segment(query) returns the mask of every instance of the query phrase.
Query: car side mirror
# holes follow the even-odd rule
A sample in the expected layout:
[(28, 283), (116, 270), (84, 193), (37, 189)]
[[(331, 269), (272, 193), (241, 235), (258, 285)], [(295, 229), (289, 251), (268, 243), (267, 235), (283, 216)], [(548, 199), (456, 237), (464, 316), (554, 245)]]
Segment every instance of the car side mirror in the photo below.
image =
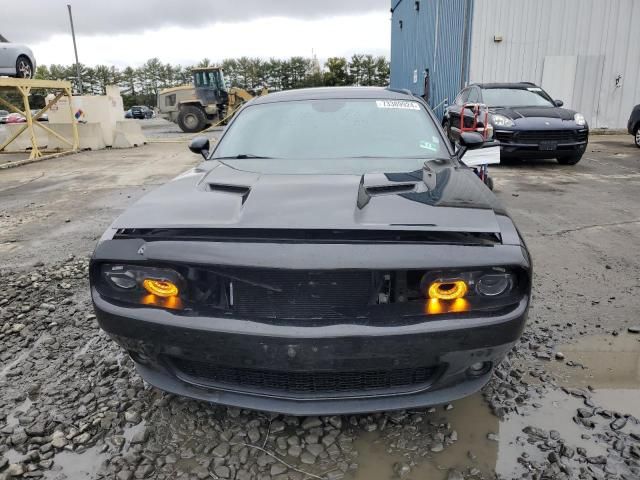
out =
[(460, 135), (459, 142), (461, 146), (468, 150), (472, 150), (480, 148), (485, 144), (485, 140), (482, 134), (475, 132), (462, 132)]
[(189, 147), (190, 151), (197, 154), (201, 154), (206, 160), (209, 156), (210, 144), (209, 139), (203, 136), (199, 136), (191, 140)]
[(562, 100), (555, 100), (554, 103), (555, 106), (558, 107), (563, 107), (564, 103)]

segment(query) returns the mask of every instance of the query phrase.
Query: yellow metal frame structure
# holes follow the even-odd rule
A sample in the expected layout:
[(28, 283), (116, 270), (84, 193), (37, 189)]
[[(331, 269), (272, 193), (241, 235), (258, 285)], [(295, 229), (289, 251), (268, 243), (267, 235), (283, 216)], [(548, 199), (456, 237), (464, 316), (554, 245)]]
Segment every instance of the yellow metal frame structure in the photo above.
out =
[[(74, 116), (72, 102), (72, 90), (71, 83), (67, 81), (57, 81), (14, 78), (0, 78), (0, 105), (5, 107), (12, 112), (19, 113), (25, 117), (26, 121), (16, 132), (0, 145), (0, 153), (26, 130), (29, 132), (32, 146), (29, 159), (31, 161), (53, 157), (63, 154), (77, 152), (79, 148), (79, 140), (77, 122)], [(37, 120), (63, 97), (67, 97), (72, 128), (72, 138), (68, 139)], [(36, 125), (65, 144), (69, 145), (69, 150), (44, 155), (45, 151), (40, 150), (36, 137), (35, 129)], [(29, 100), (29, 96), (32, 90), (54, 91), (56, 96), (34, 115), (32, 115)], [(18, 93), (22, 99), (24, 110), (12, 104), (1, 95), (8, 91)]]

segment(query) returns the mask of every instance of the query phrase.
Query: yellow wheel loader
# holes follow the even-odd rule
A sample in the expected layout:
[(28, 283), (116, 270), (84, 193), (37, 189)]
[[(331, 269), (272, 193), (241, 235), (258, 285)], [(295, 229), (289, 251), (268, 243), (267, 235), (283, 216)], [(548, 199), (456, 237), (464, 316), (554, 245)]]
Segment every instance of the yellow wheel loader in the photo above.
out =
[[(228, 88), (225, 83), (223, 70), (219, 67), (205, 67), (201, 68), (193, 68), (193, 84), (165, 89), (158, 93), (158, 107), (161, 116), (179, 125), (182, 131), (188, 133), (200, 132), (213, 124), (221, 124), (230, 118), (241, 105), (254, 97), (248, 91), (235, 87)], [(259, 95), (267, 94), (267, 90), (263, 88)]]

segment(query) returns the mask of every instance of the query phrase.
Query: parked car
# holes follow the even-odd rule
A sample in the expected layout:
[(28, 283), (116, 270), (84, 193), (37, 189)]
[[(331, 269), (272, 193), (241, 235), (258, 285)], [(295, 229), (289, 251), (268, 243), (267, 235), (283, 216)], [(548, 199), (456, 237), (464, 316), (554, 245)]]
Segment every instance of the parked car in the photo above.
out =
[(26, 118), (22, 114), (18, 113), (9, 113), (6, 118), (6, 119), (5, 123), (9, 124), (16, 123), (24, 123), (26, 122)]
[(8, 42), (0, 42), (0, 75), (24, 78), (31, 78), (35, 75), (36, 64), (34, 55), (30, 48), (25, 45)]
[(588, 145), (589, 128), (584, 116), (577, 112), (563, 108), (562, 100), (554, 100), (540, 87), (532, 83), (499, 83), (473, 84), (461, 91), (451, 106), (446, 109), (443, 125), (452, 141), (458, 141), (460, 129), (460, 119), (464, 117), (465, 126), (470, 124), (472, 115), (467, 108), (463, 114), (463, 105), (471, 103), (485, 104), (489, 110), (489, 127), (501, 145), (501, 157), (507, 159), (542, 159), (555, 158), (562, 165), (576, 165), (581, 159)]
[(131, 112), (132, 118), (143, 119), (149, 119), (153, 117), (153, 110), (146, 106), (134, 106), (131, 108)]
[(0, 124), (2, 124), (6, 123), (7, 118), (9, 114), (9, 112), (5, 110), (0, 110)]
[(132, 113), (131, 109), (130, 109), (126, 111), (124, 117), (125, 115), (125, 119), (130, 119), (134, 117), (132, 117)]
[(636, 146), (640, 149), (640, 104), (635, 106), (630, 116), (628, 124), (628, 132), (634, 136)]
[[(334, 414), (411, 408), (443, 403), (477, 392), (489, 379), (494, 368), (514, 346), (524, 327), (531, 293), (531, 262), (523, 239), (496, 197), (461, 160), (466, 149), (454, 151), (426, 103), (412, 95), (386, 89), (361, 87), (293, 90), (257, 98), (241, 107), (213, 149), (206, 137), (195, 138), (189, 148), (205, 158), (201, 164), (140, 199), (112, 224), (98, 243), (90, 263), (91, 293), (99, 325), (129, 353), (145, 380), (161, 389), (181, 395), (241, 407), (301, 415)], [(467, 150), (483, 146), (482, 135), (466, 132), (459, 141)]]
[[(38, 121), (43, 122), (48, 122), (48, 115), (47, 113), (43, 113), (38, 119)], [(34, 116), (41, 110), (37, 109), (32, 109), (31, 112), (32, 116)]]

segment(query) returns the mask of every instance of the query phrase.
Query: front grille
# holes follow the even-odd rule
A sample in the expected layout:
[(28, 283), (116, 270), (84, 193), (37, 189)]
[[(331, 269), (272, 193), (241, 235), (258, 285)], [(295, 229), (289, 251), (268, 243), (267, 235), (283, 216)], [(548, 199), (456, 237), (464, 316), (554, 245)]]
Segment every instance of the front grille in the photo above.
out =
[(324, 394), (405, 388), (427, 385), (434, 377), (438, 368), (424, 367), (382, 370), (333, 372), (288, 372), (228, 367), (202, 362), (171, 357), (170, 362), (182, 380), (196, 384), (215, 387), (235, 387), (241, 389), (303, 394)]
[(496, 132), (496, 138), (503, 143), (511, 143), (538, 144), (541, 142), (574, 143), (587, 141), (588, 131), (572, 130), (530, 130), (532, 131), (500, 132)]
[(231, 285), (230, 299), (232, 299), (231, 310), (241, 317), (250, 318), (283, 319), (340, 319), (346, 316), (346, 311), (352, 312), (371, 304), (377, 297), (376, 280), (378, 274), (368, 271), (307, 271), (260, 269), (235, 269), (230, 273)]

